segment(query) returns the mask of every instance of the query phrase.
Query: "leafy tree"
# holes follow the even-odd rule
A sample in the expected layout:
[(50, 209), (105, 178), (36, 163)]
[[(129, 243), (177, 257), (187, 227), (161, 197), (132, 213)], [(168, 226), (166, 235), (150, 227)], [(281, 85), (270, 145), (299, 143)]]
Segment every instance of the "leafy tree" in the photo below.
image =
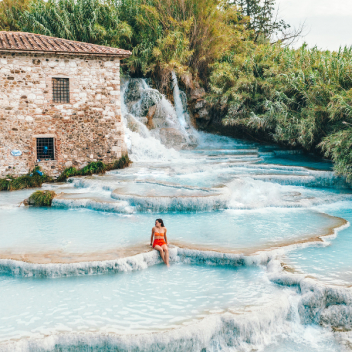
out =
[(237, 3), (240, 7), (244, 13), (250, 20), (248, 23), (248, 28), (253, 29), (255, 34), (254, 39), (256, 42), (260, 39), (270, 38), (273, 34), (289, 27), (290, 26), (283, 21), (284, 20), (278, 21), (274, 18), (275, 4), (275, 0), (265, 0), (261, 2), (257, 0), (238, 0)]
[(288, 42), (289, 45), (298, 37), (302, 34), (304, 28), (304, 24), (295, 29), (282, 19), (278, 18), (278, 10), (276, 7), (276, 0), (233, 0), (233, 3), (239, 6), (243, 14), (249, 18), (247, 29), (253, 30), (253, 38), (256, 43), (275, 42), (279, 40), (281, 42)]
[(131, 41), (133, 48), (133, 55), (128, 61), (129, 71), (139, 75), (149, 75), (156, 78), (156, 81), (161, 82), (161, 87), (165, 87), (169, 81), (170, 72), (175, 71), (187, 86), (192, 84), (191, 74), (194, 79), (200, 79), (206, 84), (210, 67), (216, 60), (229, 53), (236, 46), (241, 47), (247, 35), (244, 26), (247, 22), (238, 11), (237, 6), (221, 0), (121, 0), (119, 4), (120, 18), (127, 22), (133, 29), (133, 34)]

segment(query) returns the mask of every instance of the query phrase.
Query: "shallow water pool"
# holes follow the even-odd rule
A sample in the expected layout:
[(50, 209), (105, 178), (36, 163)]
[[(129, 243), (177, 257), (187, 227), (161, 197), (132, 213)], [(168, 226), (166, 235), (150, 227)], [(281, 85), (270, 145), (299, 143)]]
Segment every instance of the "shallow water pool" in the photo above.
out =
[[(20, 207), (0, 211), (1, 230), (0, 235), (1, 248), (0, 255), (9, 257), (13, 254), (45, 253), (55, 251), (70, 254), (78, 253), (109, 252), (113, 253), (115, 249), (139, 246), (144, 250), (149, 250), (151, 230), (158, 215), (142, 214), (121, 215), (116, 213), (100, 212), (87, 209), (75, 209), (35, 208)], [(190, 246), (197, 248), (252, 253), (259, 250), (306, 240), (321, 235), (328, 234), (335, 226), (341, 226), (341, 220), (326, 215), (318, 212), (299, 209), (270, 208), (255, 210), (231, 210), (208, 213), (190, 213), (163, 214), (163, 218), (168, 230), (168, 238), (171, 244)]]
[[(351, 226), (339, 232), (338, 236), (334, 239), (329, 240), (329, 245), (323, 248), (315, 247), (311, 247), (291, 252), (287, 256), (287, 263), (294, 266), (298, 270), (304, 273), (312, 274), (321, 280), (328, 282), (340, 284), (352, 285), (352, 227)], [(328, 206), (320, 209), (332, 215), (341, 217), (352, 223), (352, 202), (342, 202), (339, 204)]]
[(248, 307), (266, 304), (283, 294), (282, 290), (268, 280), (263, 270), (257, 267), (232, 268), (228, 267), (211, 267), (195, 265), (175, 264), (168, 269), (163, 265), (156, 265), (145, 270), (113, 275), (76, 277), (57, 279), (22, 279), (5, 276), (0, 276), (0, 341), (4, 341), (26, 337), (37, 337), (62, 332), (94, 332), (134, 333), (141, 331), (152, 331), (176, 327), (193, 322), (208, 315), (228, 311), (234, 311)]

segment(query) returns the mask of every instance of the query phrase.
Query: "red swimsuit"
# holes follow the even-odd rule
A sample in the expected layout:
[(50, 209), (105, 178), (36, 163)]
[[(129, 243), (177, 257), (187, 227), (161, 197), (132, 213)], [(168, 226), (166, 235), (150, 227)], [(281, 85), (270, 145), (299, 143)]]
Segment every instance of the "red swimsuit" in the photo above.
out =
[(166, 244), (164, 240), (164, 233), (154, 233), (154, 237), (153, 248), (157, 245), (161, 247), (162, 245), (166, 245)]

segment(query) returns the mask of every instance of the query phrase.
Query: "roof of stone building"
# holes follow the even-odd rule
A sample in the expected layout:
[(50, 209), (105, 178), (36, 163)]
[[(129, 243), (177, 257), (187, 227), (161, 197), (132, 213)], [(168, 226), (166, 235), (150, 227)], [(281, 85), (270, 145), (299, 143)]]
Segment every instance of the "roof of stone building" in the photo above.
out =
[(0, 31), (0, 52), (33, 52), (62, 54), (81, 55), (111, 56), (126, 57), (131, 55), (131, 51), (116, 48), (69, 40), (31, 33), (21, 32)]

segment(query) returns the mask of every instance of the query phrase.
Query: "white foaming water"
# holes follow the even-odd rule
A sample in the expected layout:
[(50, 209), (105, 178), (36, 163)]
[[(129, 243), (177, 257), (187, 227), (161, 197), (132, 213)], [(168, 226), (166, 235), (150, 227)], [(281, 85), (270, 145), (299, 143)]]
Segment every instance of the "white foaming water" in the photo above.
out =
[(130, 145), (129, 152), (130, 157), (132, 161), (155, 162), (165, 161), (169, 161), (181, 159), (179, 153), (175, 150), (166, 148), (161, 142), (150, 136), (146, 138), (135, 132), (127, 130), (126, 134), (130, 141), (131, 142), (126, 145)]
[[(331, 286), (311, 278), (303, 274), (284, 272), (279, 262), (273, 259), (269, 264), (269, 276), (272, 281), (284, 285), (298, 288), (301, 295), (298, 302), (298, 312), (301, 323), (307, 325), (317, 324), (330, 330), (335, 331), (335, 338), (341, 345), (334, 350), (349, 350), (350, 336), (344, 334), (352, 330), (352, 288), (344, 286)], [(318, 342), (313, 338), (314, 343)]]
[[(141, 79), (131, 79), (123, 84), (122, 110), (126, 141), (133, 165), (127, 169), (111, 171), (105, 175), (71, 179), (68, 183), (44, 185), (44, 189), (51, 189), (60, 194), (50, 209), (17, 207), (33, 190), (0, 194), (0, 277), (1, 283), (0, 350), (9, 351), (203, 351), (338, 351), (349, 342), (331, 331), (351, 331), (351, 293), (349, 288), (328, 286), (332, 284), (351, 285), (350, 228), (341, 231), (336, 239), (330, 238), (314, 246), (303, 242), (310, 238), (324, 235), (344, 222), (323, 213), (350, 220), (351, 193), (346, 182), (331, 171), (331, 163), (297, 151), (282, 151), (278, 147), (197, 132), (192, 126), (177, 83), (177, 77), (173, 74), (174, 97), (175, 107), (161, 94)], [(119, 250), (138, 248), (142, 252), (149, 250), (150, 229), (161, 212), (167, 226), (169, 242), (193, 249), (170, 248), (171, 270), (159, 265), (161, 257), (153, 251), (121, 259)], [(60, 260), (50, 264), (36, 264), (35, 257), (47, 260), (60, 254), (64, 265)], [(283, 271), (280, 262), (288, 263), (302, 274), (294, 274)], [(26, 259), (29, 254), (32, 262), (13, 261), (11, 256)], [(204, 249), (212, 249), (228, 253), (208, 252)], [(312, 275), (321, 281), (306, 278), (306, 274)], [(76, 262), (80, 255), (86, 259)], [(265, 273), (267, 265), (270, 281)]]
[(186, 121), (184, 114), (184, 110), (183, 108), (178, 85), (178, 81), (175, 73), (173, 70), (172, 75), (173, 91), (173, 95), (174, 99), (176, 113), (182, 127), (185, 128), (189, 128), (189, 126), (187, 122)]
[[(170, 161), (180, 159), (180, 155), (172, 148), (167, 148), (161, 143), (159, 139), (155, 138), (160, 132), (160, 127), (153, 130), (154, 137), (152, 134), (141, 120), (142, 120), (140, 108), (141, 102), (143, 98), (143, 92), (147, 97), (152, 94), (149, 92), (158, 92), (149, 87), (144, 80), (139, 80), (137, 89), (137, 101), (132, 101), (132, 105), (129, 109), (125, 101), (126, 92), (129, 90), (129, 81), (126, 81), (122, 88), (122, 95), (123, 97), (121, 107), (125, 128), (126, 143), (128, 147), (130, 159), (134, 161), (146, 161), (151, 162)], [(158, 93), (161, 98), (156, 98), (154, 102), (157, 109), (156, 113), (163, 117), (163, 127), (176, 128), (180, 128), (175, 110), (166, 98)], [(132, 114), (134, 113), (138, 116)]]

